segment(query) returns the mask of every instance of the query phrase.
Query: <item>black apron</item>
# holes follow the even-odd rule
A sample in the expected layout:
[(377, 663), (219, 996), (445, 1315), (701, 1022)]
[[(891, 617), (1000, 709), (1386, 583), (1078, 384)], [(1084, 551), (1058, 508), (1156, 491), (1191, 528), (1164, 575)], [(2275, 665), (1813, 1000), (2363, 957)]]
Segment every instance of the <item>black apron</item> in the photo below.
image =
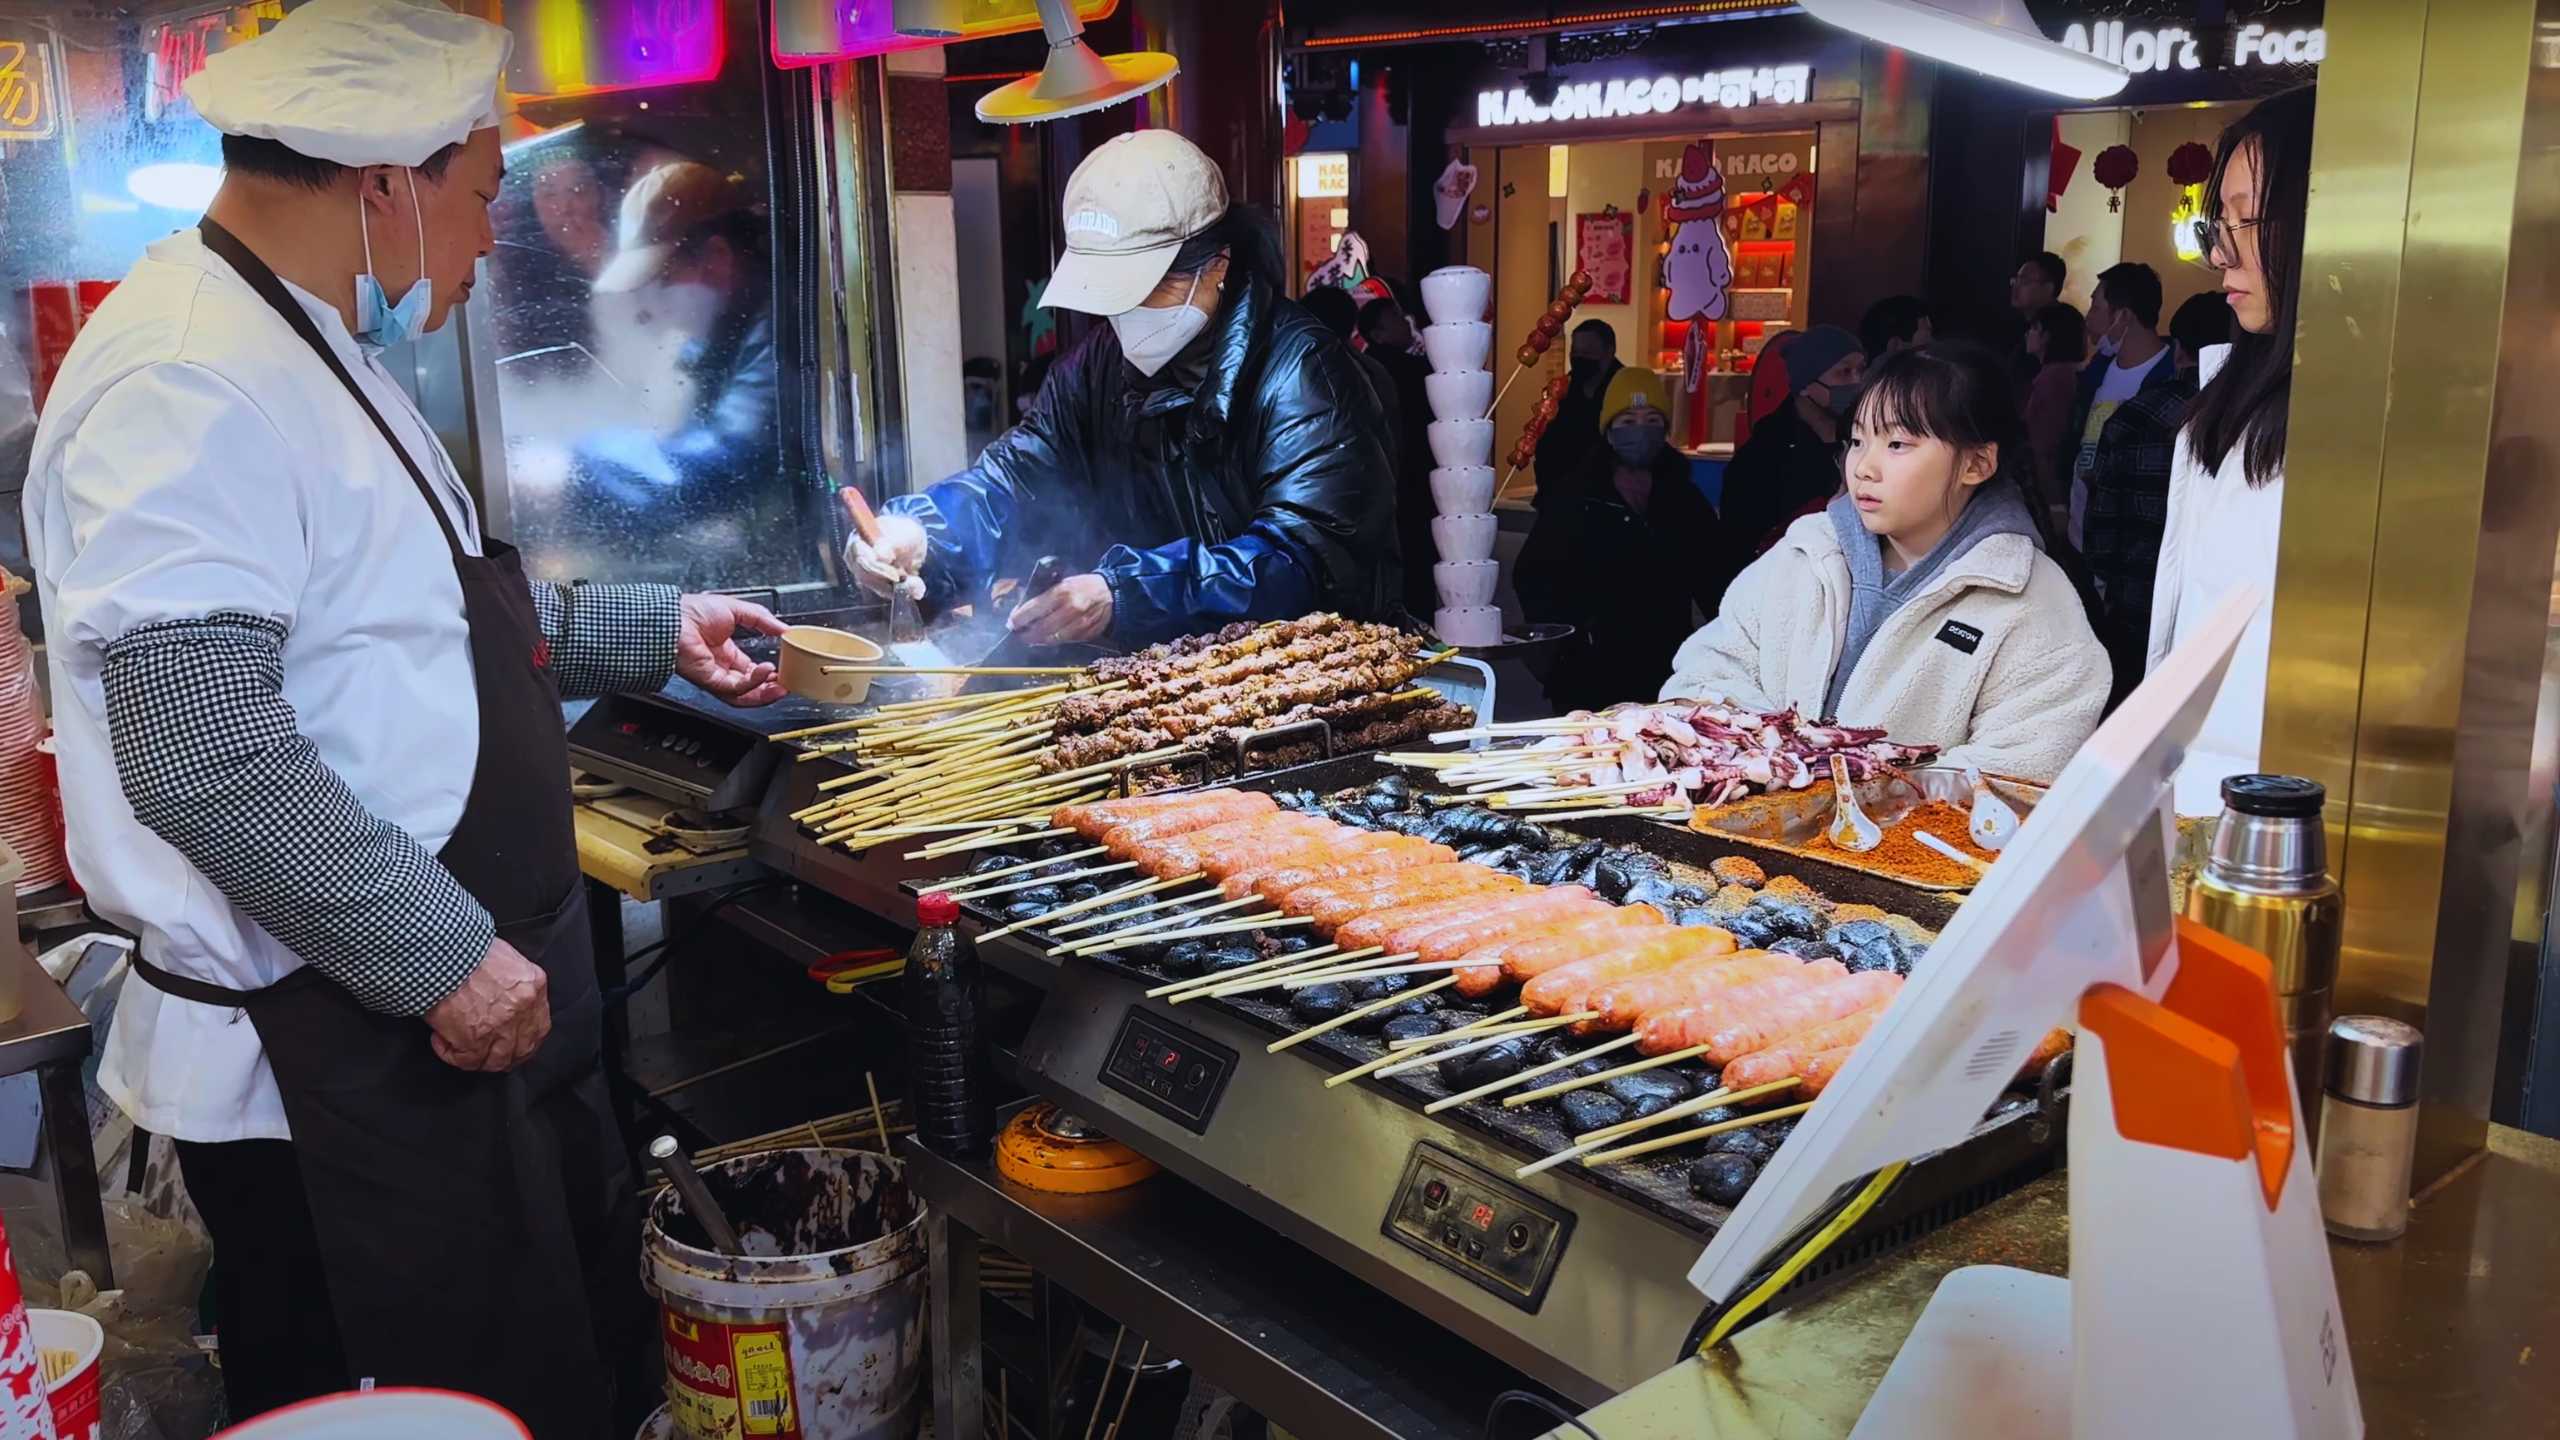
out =
[(607, 1436), (611, 1411), (608, 1357), (619, 1357), (618, 1323), (632, 1311), (638, 1247), (637, 1201), (601, 1073), (601, 1007), (575, 847), (562, 710), (519, 556), (491, 539), (481, 557), (466, 552), (428, 478), (269, 267), (210, 219), (202, 236), (319, 355), (399, 456), (448, 543), (463, 595), (478, 702), (479, 748), (465, 807), (439, 859), (496, 920), (497, 934), (547, 973), (553, 1029), (533, 1058), (505, 1075), (460, 1070), (436, 1058), (421, 1020), (375, 1013), (308, 965), (260, 990), (242, 992), (171, 974), (137, 958), (136, 971), (157, 988), (192, 1001), (243, 1009), (255, 1026), (281, 1092), (352, 1379), (461, 1389), (507, 1406), (543, 1440)]

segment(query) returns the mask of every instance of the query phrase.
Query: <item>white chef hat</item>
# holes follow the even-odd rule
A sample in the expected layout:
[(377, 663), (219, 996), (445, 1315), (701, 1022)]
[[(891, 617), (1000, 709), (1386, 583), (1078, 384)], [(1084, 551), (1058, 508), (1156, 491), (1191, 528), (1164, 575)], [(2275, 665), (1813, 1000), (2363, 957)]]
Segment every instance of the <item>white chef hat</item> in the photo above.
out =
[(449, 10), (437, 0), (310, 0), (261, 37), (210, 57), (183, 89), (201, 117), (225, 134), (274, 140), (299, 154), (348, 166), (420, 165), (438, 151), (498, 122), (498, 84), (513, 42), (505, 28)]

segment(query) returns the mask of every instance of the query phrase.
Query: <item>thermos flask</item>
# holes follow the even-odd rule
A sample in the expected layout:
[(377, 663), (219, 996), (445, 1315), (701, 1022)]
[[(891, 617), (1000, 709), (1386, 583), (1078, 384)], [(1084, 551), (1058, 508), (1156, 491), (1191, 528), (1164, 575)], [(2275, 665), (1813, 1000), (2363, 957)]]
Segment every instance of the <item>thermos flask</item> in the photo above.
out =
[(2225, 808), (2215, 827), (2208, 856), (2186, 899), (2186, 918), (2265, 955), (2272, 964), (2281, 1017), (2292, 1062), (2296, 1094), (2307, 1132), (2317, 1130), (2324, 1073), (2322, 1059), (2331, 1017), (2332, 993), (2340, 955), (2342, 907), (2338, 887), (2327, 871), (2322, 815), (2326, 790), (2317, 782), (2293, 776), (2254, 774), (2227, 778), (2221, 787)]

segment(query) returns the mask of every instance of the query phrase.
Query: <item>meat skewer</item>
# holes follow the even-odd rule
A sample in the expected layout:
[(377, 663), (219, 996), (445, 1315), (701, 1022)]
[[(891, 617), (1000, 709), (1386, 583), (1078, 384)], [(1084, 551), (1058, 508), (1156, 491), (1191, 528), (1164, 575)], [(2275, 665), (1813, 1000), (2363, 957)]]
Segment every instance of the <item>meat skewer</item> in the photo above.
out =
[(1852, 1047), (1864, 1039), (1884, 1013), (1889, 997), (1842, 1018), (1791, 1034), (1774, 1043), (1739, 1057), (1723, 1068), (1723, 1083), (1738, 1088), (1766, 1084), (1790, 1076), (1802, 1076), (1813, 1058), (1828, 1050)]

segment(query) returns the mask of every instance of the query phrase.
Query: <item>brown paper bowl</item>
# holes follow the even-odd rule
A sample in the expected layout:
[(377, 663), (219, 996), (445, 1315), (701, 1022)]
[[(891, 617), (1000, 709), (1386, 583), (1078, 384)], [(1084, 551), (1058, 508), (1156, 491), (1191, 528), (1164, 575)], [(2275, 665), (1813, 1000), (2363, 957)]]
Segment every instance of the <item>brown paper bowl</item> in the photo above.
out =
[(780, 673), (784, 686), (795, 695), (821, 703), (850, 705), (863, 703), (875, 677), (867, 675), (831, 675), (823, 672), (829, 664), (878, 664), (886, 654), (879, 644), (851, 632), (820, 626), (794, 626), (782, 635)]

